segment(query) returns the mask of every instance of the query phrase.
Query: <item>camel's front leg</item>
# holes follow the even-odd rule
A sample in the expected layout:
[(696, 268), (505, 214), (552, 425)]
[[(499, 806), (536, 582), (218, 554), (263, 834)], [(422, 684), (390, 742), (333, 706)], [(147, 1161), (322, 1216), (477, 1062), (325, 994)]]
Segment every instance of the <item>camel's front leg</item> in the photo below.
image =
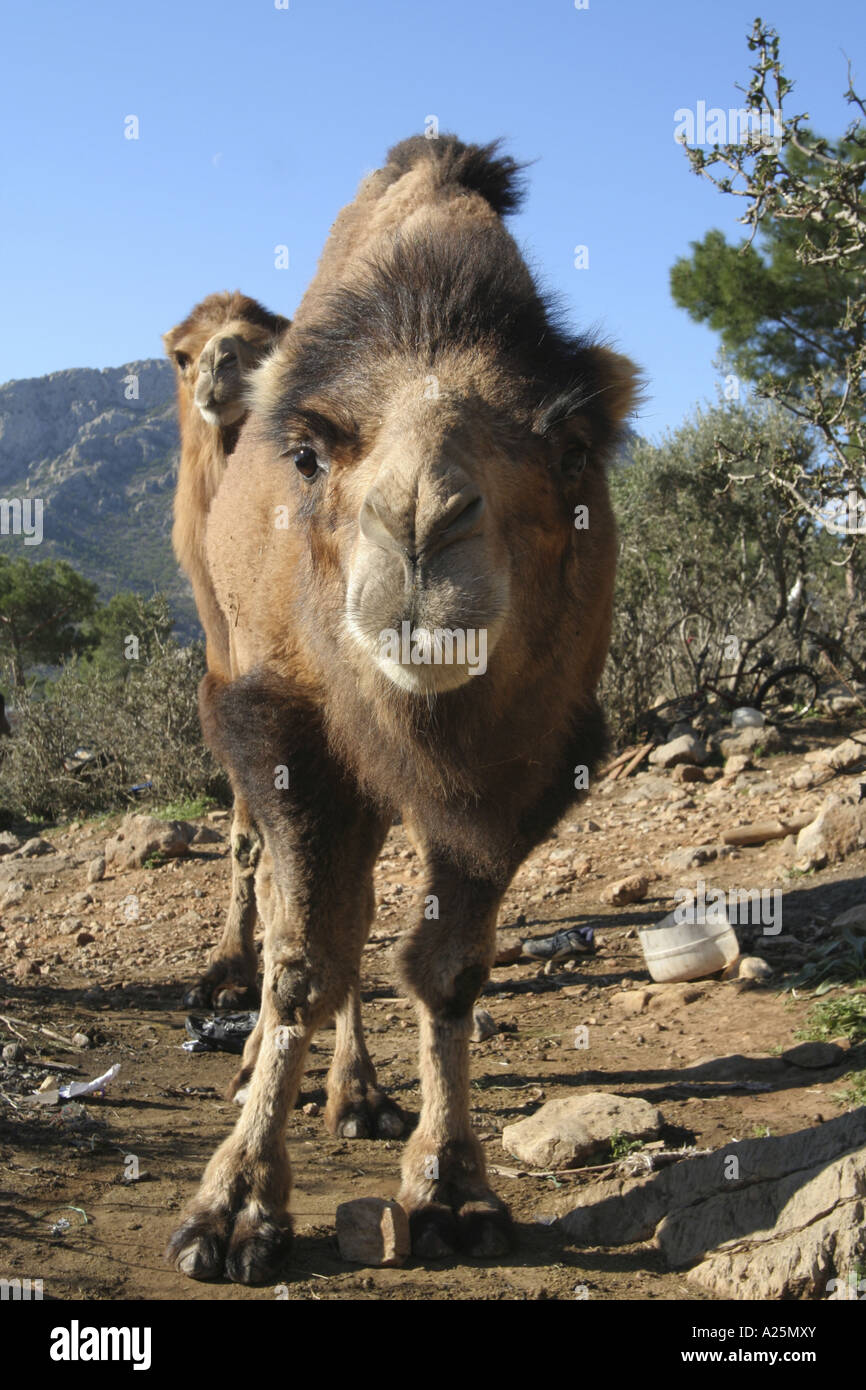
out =
[(469, 1046), (473, 1005), (489, 973), (493, 958), (496, 916), (502, 891), (485, 882), (467, 879), (449, 865), (432, 863), (430, 883), (424, 892), (438, 898), (439, 920), (425, 921), (416, 928), (403, 953), (403, 973), (408, 988), (414, 993), (419, 1017), (422, 1109), (418, 1126), (406, 1146), (402, 1168), (403, 1179), (399, 1200), (409, 1214), (413, 1254), (429, 1258), (447, 1256), (458, 1250), (488, 1258), (506, 1252), (511, 1242), (511, 1221), (506, 1205), (489, 1189), (482, 1147), (472, 1131), (469, 1110)]
[(231, 834), (231, 886), (228, 912), (221, 938), (211, 954), (207, 969), (183, 1000), (185, 1006), (195, 1008), (210, 1007), (236, 1009), (254, 1004), (258, 998), (257, 983), (258, 963), (254, 943), (254, 932), (257, 915), (256, 872), (261, 854), (261, 842), (244, 798), (236, 795)]

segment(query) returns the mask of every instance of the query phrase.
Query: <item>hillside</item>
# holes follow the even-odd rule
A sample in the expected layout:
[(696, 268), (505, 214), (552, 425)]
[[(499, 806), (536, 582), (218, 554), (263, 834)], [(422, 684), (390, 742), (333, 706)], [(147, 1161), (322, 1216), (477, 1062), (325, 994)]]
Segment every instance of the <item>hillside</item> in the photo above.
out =
[[(181, 635), (191, 637), (198, 631), (190, 590), (173, 557), (170, 540), (172, 495), (177, 471), (179, 447), (172, 369), (167, 361), (149, 359), (107, 369), (71, 369), (36, 378), (8, 382), (0, 387), (0, 498), (37, 497), (44, 502), (43, 544), (27, 548), (33, 558), (63, 558), (97, 584), (104, 600), (120, 589), (133, 589), (147, 594), (163, 588), (170, 596)], [(21, 538), (0, 535), (0, 548), (20, 554)], [(127, 399), (132, 377), (137, 378), (138, 399)]]

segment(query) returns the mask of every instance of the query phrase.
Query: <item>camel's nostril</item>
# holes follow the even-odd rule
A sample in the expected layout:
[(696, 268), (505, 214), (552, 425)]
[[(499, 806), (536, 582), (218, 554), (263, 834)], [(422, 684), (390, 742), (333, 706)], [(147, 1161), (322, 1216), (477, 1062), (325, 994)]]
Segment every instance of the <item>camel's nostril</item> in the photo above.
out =
[(478, 528), (485, 506), (483, 496), (474, 488), (466, 487), (450, 500), (441, 514), (432, 521), (421, 540), (419, 548), (424, 554), (430, 554), (474, 533)]
[(215, 371), (218, 373), (233, 366), (237, 363), (237, 354), (233, 351), (224, 351), (219, 354), (215, 363)]

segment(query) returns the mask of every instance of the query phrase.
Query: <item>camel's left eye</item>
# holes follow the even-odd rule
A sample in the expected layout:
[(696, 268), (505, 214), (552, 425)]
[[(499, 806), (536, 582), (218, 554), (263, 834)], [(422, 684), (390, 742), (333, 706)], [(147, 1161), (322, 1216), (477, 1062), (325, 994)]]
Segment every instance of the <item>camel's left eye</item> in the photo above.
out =
[(311, 480), (315, 477), (319, 469), (319, 461), (315, 450), (310, 446), (305, 446), (295, 451), (292, 457), (296, 467), (304, 478)]
[(561, 459), (561, 470), (564, 476), (574, 479), (581, 475), (587, 464), (587, 451), (580, 447), (573, 447), (566, 450)]
[(176, 364), (182, 372), (186, 370), (190, 362), (190, 358), (188, 354), (181, 352), (176, 352), (174, 356)]

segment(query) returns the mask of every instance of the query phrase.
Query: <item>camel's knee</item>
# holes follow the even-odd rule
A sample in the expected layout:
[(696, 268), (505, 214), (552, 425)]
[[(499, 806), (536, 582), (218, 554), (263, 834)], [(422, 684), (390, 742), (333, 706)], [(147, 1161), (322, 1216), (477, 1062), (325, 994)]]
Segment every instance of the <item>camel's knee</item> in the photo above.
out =
[(351, 974), (321, 965), (303, 956), (279, 960), (270, 972), (267, 987), (278, 1025), (311, 1030), (318, 1027), (324, 1020), (343, 1005), (351, 987)]
[(446, 960), (431, 962), (426, 952), (414, 951), (410, 942), (401, 960), (401, 973), (406, 986), (431, 1012), (444, 1020), (461, 1021), (468, 1019), (489, 974), (489, 965), (478, 960), (463, 963), (458, 961), (449, 967)]

